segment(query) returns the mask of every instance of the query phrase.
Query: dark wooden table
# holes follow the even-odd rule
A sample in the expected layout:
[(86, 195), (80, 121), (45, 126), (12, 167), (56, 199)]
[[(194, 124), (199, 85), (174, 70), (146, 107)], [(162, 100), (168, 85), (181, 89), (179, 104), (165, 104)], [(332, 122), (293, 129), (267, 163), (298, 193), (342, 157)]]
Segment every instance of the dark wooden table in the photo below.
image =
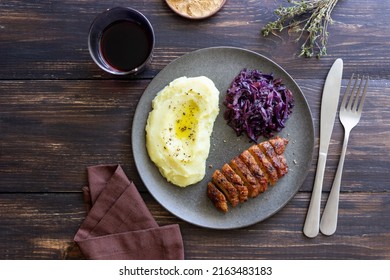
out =
[[(182, 232), (186, 259), (390, 259), (390, 162), (389, 158), (390, 136), (390, 5), (389, 1), (344, 0), (339, 2), (332, 14), (335, 23), (329, 27), (328, 56), (319, 59), (298, 57), (299, 47), (286, 32), (279, 37), (261, 37), (259, 32), (266, 23), (275, 19), (273, 9), (287, 1), (228, 0), (223, 9), (214, 17), (200, 21), (193, 21), (182, 18), (173, 13), (162, 0), (144, 1), (44, 1), (14, 1), (0, 2), (0, 259), (78, 259), (83, 257), (73, 242), (73, 237), (85, 217), (81, 189), (87, 182), (85, 167), (98, 164), (120, 163), (129, 177), (135, 182), (152, 213), (160, 225), (179, 223)], [(158, 204), (143, 185), (134, 163), (130, 137), (134, 112), (141, 95), (154, 76), (170, 62), (185, 53), (210, 46), (228, 46), (241, 47), (263, 54), (285, 68), (302, 88), (312, 111), (315, 127), (315, 151), (309, 174), (295, 197), (279, 212), (265, 221), (246, 228), (226, 231), (206, 229), (189, 224), (175, 217)], [(369, 75), (371, 80), (362, 119), (351, 135), (344, 168), (338, 228), (334, 236), (328, 237), (321, 235), (313, 239), (307, 238), (301, 233), (312, 189), (317, 160), (318, 146), (320, 104), (325, 77), (333, 61), (340, 56), (344, 61), (342, 93), (352, 73)], [(155, 56), (149, 68), (139, 76), (118, 78), (103, 72), (91, 60), (87, 47), (88, 26), (97, 14), (113, 6), (131, 6), (143, 12), (150, 20), (156, 32)], [(330, 146), (322, 197), (323, 205), (328, 195), (341, 151), (343, 129), (337, 118)]]

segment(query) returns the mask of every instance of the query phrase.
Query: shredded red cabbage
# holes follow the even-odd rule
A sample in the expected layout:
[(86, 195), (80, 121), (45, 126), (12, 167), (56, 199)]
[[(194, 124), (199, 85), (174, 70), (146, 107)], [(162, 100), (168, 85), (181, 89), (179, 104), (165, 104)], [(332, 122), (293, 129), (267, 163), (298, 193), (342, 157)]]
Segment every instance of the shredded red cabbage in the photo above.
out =
[(294, 100), (292, 92), (283, 84), (280, 78), (275, 79), (272, 74), (265, 74), (258, 70), (251, 70), (243, 69), (235, 78), (227, 92), (224, 102), (226, 109), (224, 113), (224, 117), (228, 125), (232, 127), (236, 132), (239, 137), (245, 132), (252, 141), (257, 143), (258, 137), (263, 136), (268, 138), (273, 136), (273, 132), (279, 132), (285, 127), (285, 123), (290, 116), (294, 105)]

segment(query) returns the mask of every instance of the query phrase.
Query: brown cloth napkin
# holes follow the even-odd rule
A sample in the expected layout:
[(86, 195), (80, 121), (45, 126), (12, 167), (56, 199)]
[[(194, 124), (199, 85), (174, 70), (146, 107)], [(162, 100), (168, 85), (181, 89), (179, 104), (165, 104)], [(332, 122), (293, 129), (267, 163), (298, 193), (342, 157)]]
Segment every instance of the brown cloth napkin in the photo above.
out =
[(120, 260), (128, 259), (139, 260), (171, 260), (184, 259), (184, 254), (182, 238), (178, 224), (159, 227), (144, 202), (133, 182), (128, 179), (120, 165), (99, 165), (87, 168), (89, 187), (83, 188), (85, 199), (89, 200), (92, 206), (74, 238), (80, 249), (87, 259)]

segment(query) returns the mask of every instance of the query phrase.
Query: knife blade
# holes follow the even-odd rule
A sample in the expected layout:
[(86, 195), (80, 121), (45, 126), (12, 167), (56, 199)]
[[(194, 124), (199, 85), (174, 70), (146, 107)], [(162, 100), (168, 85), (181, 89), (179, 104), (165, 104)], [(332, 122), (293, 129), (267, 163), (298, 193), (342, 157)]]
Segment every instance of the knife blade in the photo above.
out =
[(321, 104), (320, 127), (320, 135), (319, 154), (315, 179), (310, 202), (303, 230), (303, 233), (308, 237), (313, 238), (318, 235), (319, 230), (321, 195), (328, 149), (335, 120), (340, 93), (343, 68), (343, 60), (339, 57), (333, 64), (327, 76), (324, 87)]

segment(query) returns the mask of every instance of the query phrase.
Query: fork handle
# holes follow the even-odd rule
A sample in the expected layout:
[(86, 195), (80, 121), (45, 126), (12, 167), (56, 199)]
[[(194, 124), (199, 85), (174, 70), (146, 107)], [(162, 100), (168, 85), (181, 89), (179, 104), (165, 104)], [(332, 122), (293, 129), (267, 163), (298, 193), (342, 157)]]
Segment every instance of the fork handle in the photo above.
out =
[(319, 153), (316, 175), (311, 198), (306, 218), (303, 230), (303, 233), (308, 237), (313, 238), (317, 236), (319, 232), (320, 212), (321, 199), (322, 187), (325, 169), (327, 154), (325, 153)]
[(321, 218), (320, 227), (321, 232), (326, 235), (332, 235), (335, 233), (337, 225), (339, 204), (339, 198), (341, 181), (344, 162), (345, 157), (348, 143), (349, 135), (349, 131), (346, 131), (344, 139), (343, 146), (338, 166), (336, 173), (326, 205), (323, 213)]

